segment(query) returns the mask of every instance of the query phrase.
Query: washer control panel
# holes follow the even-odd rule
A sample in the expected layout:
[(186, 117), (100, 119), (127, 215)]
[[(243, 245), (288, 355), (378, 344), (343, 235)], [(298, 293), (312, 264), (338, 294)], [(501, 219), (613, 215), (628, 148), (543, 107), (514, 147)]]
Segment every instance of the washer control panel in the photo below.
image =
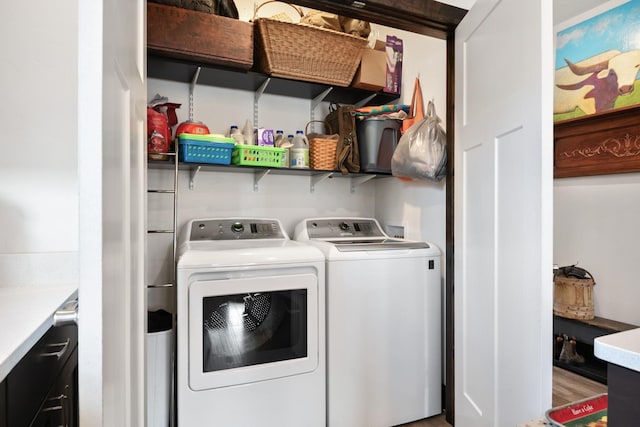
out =
[(312, 219), (307, 221), (306, 226), (307, 234), (310, 239), (327, 239), (343, 237), (368, 239), (375, 238), (385, 238), (387, 237), (378, 224), (374, 219), (358, 218), (353, 219)]
[(267, 219), (204, 219), (202, 220), (194, 220), (191, 225), (190, 236), (190, 241), (217, 240), (240, 240), (263, 239), (286, 239), (279, 221)]

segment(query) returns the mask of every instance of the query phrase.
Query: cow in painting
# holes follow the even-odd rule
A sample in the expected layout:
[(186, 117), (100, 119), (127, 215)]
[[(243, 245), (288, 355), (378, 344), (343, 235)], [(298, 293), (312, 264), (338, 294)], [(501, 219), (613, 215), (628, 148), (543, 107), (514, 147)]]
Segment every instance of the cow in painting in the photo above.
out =
[(612, 109), (618, 96), (632, 93), (640, 65), (640, 50), (633, 50), (622, 53), (615, 50), (610, 50), (575, 64), (565, 58), (567, 66), (556, 70), (554, 93), (554, 113), (561, 113), (572, 112), (578, 107), (587, 114), (605, 111)]
[(581, 64), (583, 63), (574, 64), (565, 59), (570, 69), (577, 75), (583, 76), (594, 73), (600, 73), (606, 70), (614, 70), (617, 76), (618, 84), (618, 95), (628, 95), (634, 90), (634, 84), (640, 70), (640, 50), (631, 50), (625, 52), (619, 53), (608, 59), (595, 64)]

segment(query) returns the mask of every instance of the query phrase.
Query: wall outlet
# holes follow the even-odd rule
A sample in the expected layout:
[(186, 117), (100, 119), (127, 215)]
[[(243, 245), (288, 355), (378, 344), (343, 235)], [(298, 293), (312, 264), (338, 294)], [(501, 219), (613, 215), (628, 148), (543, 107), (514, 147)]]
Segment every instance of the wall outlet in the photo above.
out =
[(388, 236), (395, 238), (404, 238), (405, 236), (404, 226), (392, 225), (387, 225), (386, 228), (386, 232)]

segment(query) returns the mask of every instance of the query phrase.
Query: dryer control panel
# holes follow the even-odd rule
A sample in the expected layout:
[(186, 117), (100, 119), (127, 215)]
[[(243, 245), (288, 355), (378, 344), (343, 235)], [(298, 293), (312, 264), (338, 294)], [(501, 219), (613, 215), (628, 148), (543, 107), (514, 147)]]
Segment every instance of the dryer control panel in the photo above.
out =
[(344, 237), (368, 239), (375, 238), (388, 238), (379, 225), (374, 219), (358, 218), (352, 219), (312, 219), (307, 221), (306, 228), (309, 239), (327, 239)]
[(239, 240), (262, 239), (287, 239), (282, 230), (281, 224), (277, 220), (265, 219), (204, 219), (202, 220), (194, 220), (191, 225), (190, 236), (190, 241), (216, 240)]

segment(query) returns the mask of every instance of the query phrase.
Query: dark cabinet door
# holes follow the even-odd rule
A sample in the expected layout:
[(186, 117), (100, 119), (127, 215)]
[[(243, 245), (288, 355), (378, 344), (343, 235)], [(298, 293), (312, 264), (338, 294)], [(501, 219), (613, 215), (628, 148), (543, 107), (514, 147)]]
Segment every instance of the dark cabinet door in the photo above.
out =
[[(7, 426), (16, 427), (30, 427), (46, 399), (50, 399), (49, 393), (58, 382), (61, 374), (75, 352), (77, 348), (77, 327), (73, 325), (59, 327), (52, 327), (17, 364), (8, 375), (6, 381), (6, 394)], [(77, 354), (74, 361), (77, 366)]]
[(7, 427), (6, 398), (6, 381), (2, 381), (0, 384), (0, 427)]
[(74, 350), (57, 380), (46, 396), (42, 405), (30, 427), (78, 427), (77, 368), (77, 350)]

